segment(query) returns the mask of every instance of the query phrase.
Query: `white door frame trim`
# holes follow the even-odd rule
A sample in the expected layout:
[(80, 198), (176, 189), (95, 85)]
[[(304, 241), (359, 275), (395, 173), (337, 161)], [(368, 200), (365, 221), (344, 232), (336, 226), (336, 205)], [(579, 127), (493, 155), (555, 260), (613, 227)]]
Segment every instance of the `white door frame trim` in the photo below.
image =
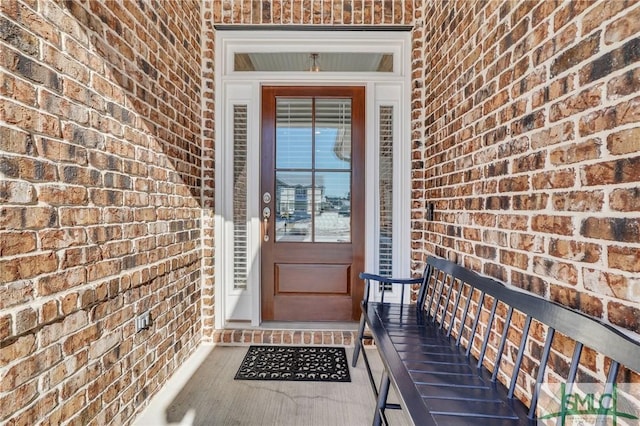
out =
[[(375, 206), (366, 210), (365, 227), (365, 270), (377, 271), (378, 209), (377, 167), (379, 126), (376, 110), (381, 105), (391, 105), (397, 109), (394, 140), (394, 195), (393, 266), (394, 274), (406, 275), (410, 269), (410, 243), (411, 149), (410, 108), (411, 46), (410, 33), (393, 31), (224, 31), (216, 30), (215, 35), (215, 213), (214, 219), (215, 315), (215, 329), (260, 325), (260, 205), (259, 201), (260, 133), (260, 90), (263, 85), (345, 85), (366, 87), (366, 171), (365, 206)], [(231, 104), (246, 102), (250, 119), (247, 130), (248, 170), (247, 209), (249, 241), (247, 258), (249, 263), (248, 290), (243, 294), (232, 294), (227, 283), (233, 280), (233, 261), (226, 253), (233, 253), (233, 240), (229, 235), (233, 228), (233, 220), (227, 220), (233, 195), (231, 166), (232, 152), (228, 144)], [(237, 72), (233, 70), (234, 54), (250, 52), (367, 52), (393, 53), (394, 72), (351, 72), (347, 73), (325, 72)], [(232, 303), (250, 303), (250, 317), (238, 322), (229, 322)], [(243, 302), (234, 302), (235, 298), (249, 298)]]

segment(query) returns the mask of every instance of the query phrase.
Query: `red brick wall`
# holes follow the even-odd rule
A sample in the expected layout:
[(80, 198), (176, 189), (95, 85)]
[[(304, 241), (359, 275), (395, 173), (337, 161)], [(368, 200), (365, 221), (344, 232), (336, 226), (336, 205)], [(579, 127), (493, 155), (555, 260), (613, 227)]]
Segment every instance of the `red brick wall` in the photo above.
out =
[[(0, 11), (0, 424), (34, 424), (45, 417), (50, 423), (126, 424), (200, 342), (201, 208), (200, 2), (154, 2), (1, 0)], [(135, 334), (134, 315), (149, 310), (153, 320), (152, 329)]]
[(202, 164), (203, 168), (202, 183), (202, 204), (204, 208), (202, 215), (202, 247), (203, 251), (201, 300), (202, 308), (202, 337), (204, 341), (213, 342), (213, 336), (215, 329), (215, 299), (214, 276), (215, 236), (214, 232), (215, 200), (215, 69), (215, 36), (213, 14), (213, 2), (209, 0), (202, 1), (203, 15), (201, 35), (202, 53), (202, 124), (203, 128), (202, 139)]
[[(414, 82), (413, 159), (413, 208), (412, 217), (415, 269), (419, 271), (425, 254), (433, 253), (455, 259), (460, 264), (640, 334), (640, 144), (640, 5), (625, 1), (466, 1), (451, 2), (429, 1), (424, 4), (418, 26), (423, 32), (422, 44), (424, 64)], [(424, 213), (428, 203), (435, 204), (435, 221), (427, 221)]]
[[(625, 1), (424, 1), (340, 0), (141, 2), (56, 2), (44, 0), (4, 0), (0, 1), (0, 399), (0, 422), (33, 423), (36, 418), (97, 424), (127, 423), (201, 339), (201, 326), (207, 339), (213, 339), (213, 299), (214, 85), (215, 24), (404, 25), (413, 24), (413, 180), (412, 221), (415, 270), (419, 271), (425, 254), (435, 253), (635, 332), (640, 333), (640, 213), (638, 113), (640, 81), (638, 27), (640, 7)], [(149, 308), (154, 319), (152, 330), (134, 334), (133, 316)], [(437, 209), (434, 222), (425, 221), (425, 206), (432, 201)]]
[[(409, 25), (413, 23), (414, 0), (281, 0), (259, 1), (223, 0), (213, 2), (213, 12), (212, 16), (214, 24), (280, 24), (285, 25), (292, 24), (315, 25), (371, 25), (404, 24)], [(423, 0), (416, 0), (419, 4)]]

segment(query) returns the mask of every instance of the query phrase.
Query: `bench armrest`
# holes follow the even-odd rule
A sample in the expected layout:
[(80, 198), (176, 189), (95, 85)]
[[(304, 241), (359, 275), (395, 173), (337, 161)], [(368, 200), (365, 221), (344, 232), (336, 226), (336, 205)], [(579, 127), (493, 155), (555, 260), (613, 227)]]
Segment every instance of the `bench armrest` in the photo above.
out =
[(384, 277), (379, 275), (368, 273), (360, 273), (359, 277), (367, 282), (372, 281), (376, 281), (380, 283), (399, 284), (404, 284), (402, 285), (411, 284), (417, 284), (421, 283), (423, 279), (422, 277), (406, 279), (388, 277)]
[[(423, 277), (413, 278), (401, 278), (385, 277), (378, 275), (364, 272), (359, 274), (360, 279), (365, 280), (365, 290), (362, 303), (365, 305), (367, 304), (369, 299), (370, 293), (371, 282), (377, 282), (381, 284), (393, 284), (408, 285), (421, 284), (424, 279)], [(384, 301), (384, 287), (383, 285), (382, 295)]]

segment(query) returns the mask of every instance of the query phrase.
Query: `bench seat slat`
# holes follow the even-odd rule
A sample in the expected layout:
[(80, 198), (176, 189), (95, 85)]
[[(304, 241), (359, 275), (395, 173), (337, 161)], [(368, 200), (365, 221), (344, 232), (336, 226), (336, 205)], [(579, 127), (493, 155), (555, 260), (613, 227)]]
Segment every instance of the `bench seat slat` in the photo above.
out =
[(477, 374), (476, 372), (467, 366), (458, 364), (449, 364), (429, 365), (433, 369), (427, 370), (425, 364), (416, 364), (406, 363), (407, 368), (411, 376), (417, 381), (423, 381), (423, 375), (431, 375), (435, 374), (444, 375), (473, 375)]
[[(449, 340), (444, 338), (437, 329), (430, 326), (425, 328), (424, 324), (420, 327), (404, 326), (398, 326), (390, 325), (387, 329), (390, 336), (398, 339), (403, 338), (417, 344), (421, 344), (420, 339), (429, 343), (436, 340), (442, 342), (449, 342)], [(425, 339), (433, 339), (427, 342)]]
[(404, 363), (409, 371), (420, 371), (431, 372), (427, 369), (430, 367), (435, 371), (450, 368), (455, 370), (468, 372), (473, 374), (473, 370), (469, 368), (468, 363), (459, 363), (449, 362), (437, 363), (433, 362), (431, 363), (427, 363), (415, 361), (408, 361)]
[(502, 419), (478, 417), (465, 417), (441, 415), (433, 415), (434, 420), (437, 425), (456, 426), (467, 426), (471, 425), (476, 426), (512, 426), (521, 425), (521, 421), (518, 419)]
[(459, 354), (452, 354), (452, 349), (445, 347), (439, 347), (435, 348), (421, 348), (416, 351), (405, 351), (399, 350), (398, 352), (401, 358), (407, 362), (435, 362), (453, 364), (466, 364), (466, 359)]
[(411, 342), (409, 343), (399, 343), (394, 340), (394, 343), (399, 353), (417, 351), (422, 351), (426, 353), (436, 354), (439, 353), (450, 353), (452, 347), (448, 344), (440, 344), (440, 342), (434, 342), (433, 344), (423, 343), (419, 343), (415, 344)]
[(443, 354), (411, 354), (399, 353), (401, 359), (407, 364), (419, 364), (425, 366), (429, 364), (437, 365), (441, 365), (445, 364), (450, 365), (467, 365), (468, 363), (466, 359), (457, 354), (449, 354), (451, 355)]
[(435, 386), (431, 385), (417, 384), (417, 388), (423, 398), (428, 399), (445, 399), (466, 400), (485, 401), (501, 402), (501, 396), (490, 392), (488, 388), (469, 388), (464, 391), (464, 395), (462, 396), (459, 388), (454, 386), (449, 387), (447, 386)]
[(447, 387), (455, 388), (461, 394), (466, 392), (465, 389), (483, 389), (487, 391), (491, 389), (491, 384), (483, 380), (479, 376), (457, 375), (446, 376), (440, 375), (430, 375), (421, 377), (421, 380), (415, 381), (416, 385), (420, 385), (438, 387), (446, 388)]
[(519, 419), (514, 410), (502, 401), (495, 402), (491, 401), (480, 401), (469, 399), (435, 399), (428, 399), (428, 402), (433, 402), (434, 408), (430, 410), (433, 415), (442, 414), (475, 417)]

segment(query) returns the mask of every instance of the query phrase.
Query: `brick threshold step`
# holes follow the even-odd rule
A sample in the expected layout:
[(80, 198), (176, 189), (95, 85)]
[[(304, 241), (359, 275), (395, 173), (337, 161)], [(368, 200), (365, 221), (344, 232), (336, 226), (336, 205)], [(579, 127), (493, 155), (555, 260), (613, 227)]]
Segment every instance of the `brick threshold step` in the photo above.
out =
[(259, 344), (298, 345), (325, 345), (353, 347), (357, 334), (357, 323), (265, 323), (259, 327), (235, 328), (228, 328), (214, 331), (213, 343), (223, 345), (233, 346)]

